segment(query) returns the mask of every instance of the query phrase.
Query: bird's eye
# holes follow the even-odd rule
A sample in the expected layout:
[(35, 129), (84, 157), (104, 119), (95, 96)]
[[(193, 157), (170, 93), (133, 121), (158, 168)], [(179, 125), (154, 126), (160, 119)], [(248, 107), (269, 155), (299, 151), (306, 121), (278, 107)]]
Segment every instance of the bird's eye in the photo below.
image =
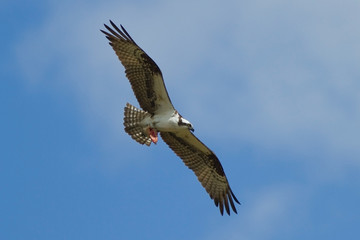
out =
[(194, 129), (192, 125), (190, 123), (188, 126), (190, 131), (193, 132), (194, 132)]

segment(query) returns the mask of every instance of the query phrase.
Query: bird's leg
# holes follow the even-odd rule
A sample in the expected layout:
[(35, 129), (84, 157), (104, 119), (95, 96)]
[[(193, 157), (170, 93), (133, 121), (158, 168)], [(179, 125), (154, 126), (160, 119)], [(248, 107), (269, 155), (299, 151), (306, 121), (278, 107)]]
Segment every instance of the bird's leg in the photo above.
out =
[(158, 132), (156, 131), (157, 130), (150, 127), (148, 127), (148, 132), (151, 139), (154, 144), (156, 144), (158, 140)]

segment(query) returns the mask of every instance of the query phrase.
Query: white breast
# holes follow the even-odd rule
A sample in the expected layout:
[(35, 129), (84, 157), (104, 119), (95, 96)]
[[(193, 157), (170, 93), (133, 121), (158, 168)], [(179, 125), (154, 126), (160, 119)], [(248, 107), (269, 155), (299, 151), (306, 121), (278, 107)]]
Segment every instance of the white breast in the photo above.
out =
[(171, 112), (166, 113), (168, 114), (154, 115), (153, 118), (153, 124), (155, 128), (159, 131), (166, 131), (168, 132), (177, 130), (179, 126), (178, 125), (179, 116), (177, 112), (173, 111)]

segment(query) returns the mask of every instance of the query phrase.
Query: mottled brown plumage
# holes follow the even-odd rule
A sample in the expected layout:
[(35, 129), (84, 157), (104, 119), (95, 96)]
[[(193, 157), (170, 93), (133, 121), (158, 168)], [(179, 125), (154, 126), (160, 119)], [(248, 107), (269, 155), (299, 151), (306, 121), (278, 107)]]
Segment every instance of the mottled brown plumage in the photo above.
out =
[[(124, 119), (125, 131), (135, 140), (141, 144), (145, 144), (149, 146), (151, 142), (149, 135), (147, 135), (147, 130), (154, 128), (159, 131), (161, 136), (164, 141), (183, 161), (196, 175), (201, 183), (220, 210), (222, 215), (225, 207), (226, 212), (230, 215), (230, 207), (237, 214), (234, 202), (239, 203), (231, 189), (221, 164), (215, 154), (194, 135), (190, 132), (192, 125), (185, 119), (181, 117), (172, 105), (166, 89), (160, 69), (156, 64), (135, 42), (121, 25), (121, 30), (110, 20), (113, 29), (106, 25), (104, 26), (109, 32), (100, 30), (105, 34), (116, 54), (125, 68), (126, 75), (130, 82), (135, 95), (143, 111), (129, 104), (125, 108), (125, 115)], [(166, 127), (157, 129), (155, 124), (160, 121), (166, 118), (167, 114), (170, 114), (169, 125), (161, 125)], [(178, 125), (179, 126), (168, 129), (175, 117)], [(145, 122), (153, 126), (141, 125)], [(160, 129), (167, 129), (166, 131)]]
[(121, 25), (122, 31), (110, 20), (111, 25), (115, 30), (106, 25), (104, 25), (110, 33), (100, 30), (105, 34), (116, 54), (125, 68), (126, 75), (130, 82), (135, 95), (142, 109), (154, 115), (157, 107), (155, 102), (161, 97), (154, 91), (153, 87), (156, 83), (153, 81), (159, 81), (158, 85), (163, 86), (166, 96), (160, 96), (163, 97), (167, 97), (167, 101), (171, 103), (164, 84), (161, 71), (157, 65), (135, 42), (123, 27)]
[(208, 148), (195, 136), (191, 132), (187, 132), (161, 132), (160, 134), (162, 138), (175, 153), (182, 159), (186, 166), (193, 170), (202, 185), (214, 201), (216, 206), (219, 206), (221, 214), (223, 214), (223, 207), (225, 206), (226, 211), (230, 216), (229, 203), (230, 203), (232, 210), (237, 213), (233, 200), (239, 203), (239, 202), (233, 193), (230, 187), (221, 164), (215, 154)]

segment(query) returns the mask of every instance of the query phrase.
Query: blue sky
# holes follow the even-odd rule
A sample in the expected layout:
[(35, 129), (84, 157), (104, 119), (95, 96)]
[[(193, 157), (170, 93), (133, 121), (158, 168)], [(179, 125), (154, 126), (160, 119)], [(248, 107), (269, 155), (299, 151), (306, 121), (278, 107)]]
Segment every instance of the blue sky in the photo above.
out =
[[(360, 28), (360, 3), (356, 1), (298, 1), (273, 0), (237, 1), (92, 1), (1, 1), (0, 16), (2, 29), (0, 67), (1, 146), (0, 157), (0, 239), (211, 239), (357, 239), (359, 235), (360, 169)], [(220, 158), (233, 190), (242, 205), (238, 207), (238, 215), (222, 216), (194, 176), (162, 141), (148, 148), (133, 141), (123, 130), (123, 108), (127, 102), (138, 105), (119, 61), (99, 30), (110, 19), (125, 26), (134, 39), (161, 67), (171, 99), (175, 106), (194, 126), (196, 135), (208, 145)]]

